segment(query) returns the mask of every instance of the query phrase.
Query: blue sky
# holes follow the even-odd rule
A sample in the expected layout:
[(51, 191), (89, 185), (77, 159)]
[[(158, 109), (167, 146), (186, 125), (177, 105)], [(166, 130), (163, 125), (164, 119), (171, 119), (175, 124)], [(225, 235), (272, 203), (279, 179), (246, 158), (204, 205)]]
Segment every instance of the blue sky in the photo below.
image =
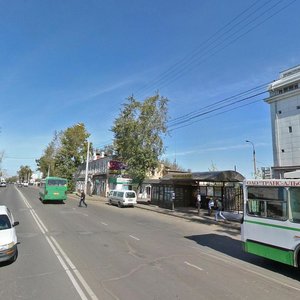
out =
[[(36, 171), (35, 159), (40, 157), (56, 131), (63, 130), (82, 121), (91, 135), (90, 141), (98, 148), (111, 143), (113, 136), (110, 129), (127, 97), (133, 94), (140, 101), (157, 92), (169, 99), (170, 134), (164, 138), (166, 148), (165, 157), (192, 171), (206, 171), (214, 165), (218, 170), (235, 169), (247, 177), (251, 177), (253, 172), (252, 147), (246, 140), (254, 142), (258, 168), (272, 166), (273, 162), (269, 106), (263, 100), (267, 93), (252, 97), (256, 93), (266, 91), (265, 87), (257, 88), (278, 78), (279, 72), (300, 64), (300, 39), (296, 36), (300, 26), (300, 1), (286, 0), (225, 0), (162, 0), (114, 0), (108, 1), (92, 0), (52, 1), (24, 0), (8, 1), (0, 0), (0, 77), (1, 117), (0, 150), (4, 154), (1, 166), (9, 176), (15, 175), (21, 165), (28, 165)], [(187, 122), (172, 127), (179, 119)], [(255, 90), (248, 94), (242, 94), (251, 89)]]

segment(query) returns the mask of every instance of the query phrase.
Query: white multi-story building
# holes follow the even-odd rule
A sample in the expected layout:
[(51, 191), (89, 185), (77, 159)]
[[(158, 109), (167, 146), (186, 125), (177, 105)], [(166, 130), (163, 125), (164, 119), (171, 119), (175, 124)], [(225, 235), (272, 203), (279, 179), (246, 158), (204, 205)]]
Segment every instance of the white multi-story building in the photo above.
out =
[(272, 130), (273, 150), (273, 155), (274, 165), (272, 169), (273, 178), (284, 178), (284, 173), (300, 170), (300, 65), (280, 73), (279, 79), (270, 84), (268, 88), (269, 96), (270, 97), (264, 100), (270, 105)]

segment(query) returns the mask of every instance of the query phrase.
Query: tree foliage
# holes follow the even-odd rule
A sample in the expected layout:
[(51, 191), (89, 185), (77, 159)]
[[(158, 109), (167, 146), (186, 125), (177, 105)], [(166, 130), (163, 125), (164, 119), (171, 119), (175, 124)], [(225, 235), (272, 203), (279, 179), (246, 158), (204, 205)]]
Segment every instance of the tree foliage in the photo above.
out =
[(158, 166), (159, 158), (163, 153), (164, 149), (162, 137), (167, 131), (166, 123), (167, 119), (167, 111), (168, 99), (160, 96), (158, 94), (148, 98), (143, 102), (139, 102), (132, 96), (128, 98), (128, 102), (124, 104), (123, 111), (122, 109), (119, 116), (115, 121), (111, 131), (114, 133), (114, 145), (118, 158), (124, 162), (127, 166), (129, 175), (140, 185), (144, 180), (148, 171), (153, 171)]
[(187, 170), (180, 166), (179, 165), (176, 161), (172, 162), (169, 159), (165, 158), (160, 161), (163, 165), (165, 170), (167, 170), (167, 169), (171, 171), (183, 171), (181, 172), (187, 171)]
[[(74, 125), (59, 133), (55, 133), (54, 137), (45, 150), (44, 154), (41, 158), (37, 160), (39, 170), (46, 176), (48, 173), (49, 168), (50, 170), (49, 175), (54, 176), (62, 177), (68, 179), (68, 187), (70, 191), (74, 190), (74, 186), (73, 175), (76, 171), (79, 165), (86, 162), (87, 152), (87, 148), (88, 144), (87, 140), (90, 135), (86, 130), (83, 123), (79, 123)], [(92, 146), (90, 146), (90, 150), (92, 151)]]
[(54, 136), (52, 140), (48, 145), (44, 151), (44, 154), (41, 158), (36, 160), (37, 166), (38, 166), (38, 170), (42, 172), (44, 175), (55, 176), (56, 172), (55, 167), (55, 158), (57, 153), (61, 146), (60, 140), (62, 136), (63, 132), (59, 132), (55, 131)]
[(17, 173), (18, 173), (19, 181), (22, 182), (26, 181), (29, 182), (33, 173), (33, 172), (30, 167), (26, 165), (27, 166), (24, 166), (22, 165)]

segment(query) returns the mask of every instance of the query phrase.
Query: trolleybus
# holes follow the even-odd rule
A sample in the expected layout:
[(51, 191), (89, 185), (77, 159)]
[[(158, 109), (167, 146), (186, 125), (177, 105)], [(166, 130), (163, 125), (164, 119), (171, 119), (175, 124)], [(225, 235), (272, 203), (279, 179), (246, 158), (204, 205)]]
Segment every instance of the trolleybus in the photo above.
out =
[(274, 179), (272, 180), (245, 180), (243, 189), (244, 195), (244, 212), (243, 221), (241, 227), (241, 234), (244, 250), (247, 252), (296, 267), (300, 267), (300, 180), (282, 179), (280, 180)]
[(67, 179), (62, 178), (58, 177), (47, 177), (41, 181), (39, 189), (39, 195), (42, 202), (51, 201), (63, 201), (67, 199)]

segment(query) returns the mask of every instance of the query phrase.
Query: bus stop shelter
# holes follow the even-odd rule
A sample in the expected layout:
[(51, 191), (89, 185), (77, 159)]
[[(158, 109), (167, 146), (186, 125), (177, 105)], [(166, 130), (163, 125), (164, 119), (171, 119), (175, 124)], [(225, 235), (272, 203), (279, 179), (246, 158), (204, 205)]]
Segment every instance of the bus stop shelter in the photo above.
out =
[(159, 182), (152, 185), (151, 198), (151, 203), (155, 204), (162, 207), (171, 207), (171, 201), (174, 201), (175, 206), (180, 207), (197, 206), (197, 193), (201, 194), (201, 208), (207, 208), (207, 204), (210, 198), (219, 198), (223, 203), (223, 207), (228, 210), (239, 209), (242, 204), (242, 189), (241, 184), (244, 179), (244, 176), (237, 172), (232, 170), (226, 170), (224, 171), (198, 172), (184, 173), (171, 172), (160, 179)]

